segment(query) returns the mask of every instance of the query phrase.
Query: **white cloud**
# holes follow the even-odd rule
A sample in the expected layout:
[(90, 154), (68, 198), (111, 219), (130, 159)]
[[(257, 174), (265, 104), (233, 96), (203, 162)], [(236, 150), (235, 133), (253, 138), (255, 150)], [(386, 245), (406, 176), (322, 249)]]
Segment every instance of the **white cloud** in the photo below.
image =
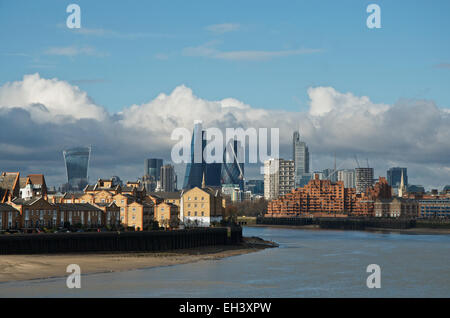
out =
[(66, 47), (52, 47), (45, 51), (45, 54), (50, 55), (55, 55), (71, 57), (79, 55), (85, 55), (92, 56), (103, 57), (107, 55), (106, 53), (100, 52), (94, 48), (90, 47), (84, 47), (68, 46)]
[(221, 24), (216, 24), (207, 26), (206, 29), (208, 31), (217, 34), (221, 34), (229, 32), (236, 31), (240, 29), (240, 24), (238, 23), (225, 23)]
[(22, 81), (10, 82), (3, 85), (0, 89), (0, 109), (17, 107), (22, 108), (30, 112), (32, 119), (39, 122), (63, 121), (90, 118), (98, 120), (104, 120), (107, 115), (106, 111), (101, 107), (97, 105), (88, 97), (87, 93), (72, 85), (65, 81), (61, 81), (57, 79), (47, 79), (41, 78), (38, 73), (24, 76)]
[(54, 166), (63, 166), (60, 152), (64, 147), (82, 144), (92, 144), (94, 148), (93, 171), (90, 176), (101, 177), (117, 174), (124, 178), (135, 178), (141, 175), (143, 159), (151, 154), (169, 159), (171, 148), (175, 142), (169, 139), (174, 128), (181, 127), (191, 129), (195, 120), (202, 120), (205, 127), (280, 128), (280, 151), (283, 158), (291, 158), (291, 140), (293, 130), (300, 128), (301, 134), (310, 147), (312, 165), (314, 169), (324, 169), (332, 166), (332, 155), (335, 151), (340, 162), (345, 161), (347, 166), (354, 167), (353, 155), (357, 154), (363, 161), (366, 157), (376, 169), (376, 175), (384, 175), (387, 168), (394, 165), (406, 165), (409, 169), (410, 182), (440, 187), (450, 182), (450, 114), (448, 109), (439, 108), (430, 100), (401, 100), (392, 105), (374, 103), (367, 97), (337, 91), (331, 87), (308, 88), (309, 110), (305, 112), (291, 112), (256, 108), (232, 97), (212, 101), (196, 96), (191, 89), (183, 85), (176, 87), (170, 94), (162, 93), (144, 104), (130, 106), (115, 114), (110, 114), (91, 100), (85, 92), (65, 81), (41, 78), (38, 74), (24, 76), (23, 80), (6, 84), (0, 87), (0, 143), (2, 150), (0, 165), (9, 169), (28, 169), (33, 159), (34, 172), (55, 173), (54, 179), (63, 182), (64, 171), (49, 169)]
[(256, 61), (269, 60), (275, 58), (291, 56), (308, 54), (319, 53), (323, 51), (322, 49), (308, 49), (300, 48), (302, 49), (282, 50), (275, 51), (253, 50), (245, 50), (223, 51), (218, 50), (214, 46), (218, 43), (214, 41), (195, 47), (188, 47), (183, 49), (182, 53), (186, 56), (200, 57), (204, 57), (216, 59), (229, 60), (239, 60)]

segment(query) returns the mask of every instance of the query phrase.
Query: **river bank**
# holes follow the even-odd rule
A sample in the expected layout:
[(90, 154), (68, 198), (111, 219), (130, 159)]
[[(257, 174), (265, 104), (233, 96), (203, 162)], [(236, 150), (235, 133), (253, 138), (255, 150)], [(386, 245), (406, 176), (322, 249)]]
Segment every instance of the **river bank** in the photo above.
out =
[(73, 254), (29, 255), (2, 255), (0, 258), (0, 282), (6, 282), (59, 277), (68, 275), (66, 269), (69, 264), (76, 264), (80, 266), (82, 274), (105, 273), (157, 267), (191, 263), (206, 260), (217, 260), (228, 257), (252, 253), (268, 247), (275, 247), (272, 242), (265, 241), (260, 238), (244, 238), (244, 243), (237, 245), (212, 246), (161, 252), (117, 253), (95, 253)]
[[(359, 231), (377, 232), (394, 233), (417, 235), (433, 235), (437, 234), (442, 235), (450, 235), (450, 229), (428, 228), (414, 228), (404, 229), (382, 228), (375, 228), (369, 227)], [(321, 229), (319, 225), (315, 224), (305, 225), (290, 225), (256, 224), (249, 225), (245, 225), (248, 227), (264, 227), (292, 229), (317, 230), (327, 230), (325, 229)]]

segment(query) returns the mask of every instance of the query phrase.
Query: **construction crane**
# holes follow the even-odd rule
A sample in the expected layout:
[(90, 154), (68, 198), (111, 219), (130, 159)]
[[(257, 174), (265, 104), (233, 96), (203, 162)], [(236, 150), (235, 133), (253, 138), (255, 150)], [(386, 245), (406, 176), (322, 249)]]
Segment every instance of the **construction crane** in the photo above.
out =
[(360, 168), (360, 165), (357, 158), (357, 156), (355, 153), (354, 157), (358, 168)]

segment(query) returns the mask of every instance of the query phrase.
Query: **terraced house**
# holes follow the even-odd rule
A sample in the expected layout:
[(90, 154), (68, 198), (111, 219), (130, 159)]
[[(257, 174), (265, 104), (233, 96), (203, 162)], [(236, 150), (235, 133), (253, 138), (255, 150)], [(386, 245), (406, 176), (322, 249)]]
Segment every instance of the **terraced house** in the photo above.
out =
[(10, 205), (5, 203), (0, 203), (0, 231), (11, 229), (16, 229), (20, 227), (21, 218), (20, 213), (20, 211), (19, 211)]
[(205, 186), (205, 179), (203, 176), (202, 188), (195, 187), (182, 193), (181, 204), (180, 219), (187, 227), (191, 224), (207, 227), (216, 222), (220, 222), (223, 218), (225, 207), (225, 199), (222, 195), (220, 188)]

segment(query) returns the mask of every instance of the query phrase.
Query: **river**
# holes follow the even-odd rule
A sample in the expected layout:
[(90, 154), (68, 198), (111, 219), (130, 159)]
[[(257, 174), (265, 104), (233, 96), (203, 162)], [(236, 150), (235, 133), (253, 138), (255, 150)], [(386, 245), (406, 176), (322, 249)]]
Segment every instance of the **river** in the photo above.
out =
[[(280, 243), (280, 247), (267, 249), (253, 253), (216, 260), (171, 266), (112, 273), (83, 275), (81, 289), (68, 289), (64, 278), (5, 283), (0, 284), (0, 297), (7, 297), (450, 297), (450, 235), (418, 235), (353, 231), (287, 229), (281, 228), (260, 228), (244, 227), (244, 236), (257, 236)], [(379, 264), (381, 271), (381, 288), (369, 289), (366, 284), (367, 277), (371, 274), (366, 271), (368, 264)]]

